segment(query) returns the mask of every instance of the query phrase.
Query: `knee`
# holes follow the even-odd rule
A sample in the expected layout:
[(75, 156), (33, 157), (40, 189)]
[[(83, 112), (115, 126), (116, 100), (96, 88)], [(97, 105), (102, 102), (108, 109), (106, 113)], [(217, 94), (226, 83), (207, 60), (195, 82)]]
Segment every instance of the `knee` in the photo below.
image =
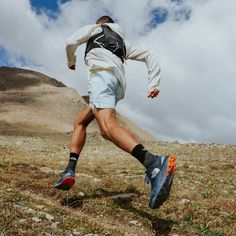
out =
[(76, 130), (82, 127), (82, 124), (75, 120), (74, 123), (74, 130)]
[(75, 119), (74, 122), (74, 129), (83, 128), (81, 127), (86, 128), (87, 126), (86, 122), (80, 121), (82, 120)]
[(101, 130), (100, 128), (100, 133), (103, 138), (107, 140), (111, 140), (110, 139), (109, 131), (106, 129), (102, 128)]
[(111, 141), (112, 139), (113, 133), (113, 129), (117, 126), (113, 124), (107, 124), (107, 125), (101, 128), (100, 131), (101, 134), (103, 138)]

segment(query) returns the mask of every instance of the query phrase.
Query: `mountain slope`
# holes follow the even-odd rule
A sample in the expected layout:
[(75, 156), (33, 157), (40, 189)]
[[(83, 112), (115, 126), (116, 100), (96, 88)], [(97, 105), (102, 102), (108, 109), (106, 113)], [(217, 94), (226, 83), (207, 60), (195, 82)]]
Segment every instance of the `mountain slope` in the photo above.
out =
[[(0, 67), (0, 110), (1, 114), (0, 121), (1, 121), (0, 128), (2, 133), (22, 133), (34, 132), (39, 133), (44, 132), (48, 133), (53, 132), (61, 133), (73, 131), (73, 120), (75, 116), (85, 108), (86, 104), (85, 100), (73, 89), (65, 86), (64, 84), (56, 80), (38, 72), (18, 68)], [(118, 119), (121, 124), (132, 131), (143, 140), (153, 140), (153, 137), (145, 131), (126, 118), (119, 115)], [(89, 127), (88, 132), (100, 132), (96, 122), (92, 122)]]

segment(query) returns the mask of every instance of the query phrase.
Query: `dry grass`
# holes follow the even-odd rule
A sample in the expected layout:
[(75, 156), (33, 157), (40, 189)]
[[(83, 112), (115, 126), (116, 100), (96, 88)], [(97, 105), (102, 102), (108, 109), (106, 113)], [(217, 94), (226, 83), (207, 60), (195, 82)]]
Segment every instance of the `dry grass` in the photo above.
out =
[(144, 170), (141, 165), (128, 155), (95, 135), (89, 135), (87, 144), (80, 158), (77, 170), (76, 183), (75, 187), (69, 192), (56, 191), (53, 186), (58, 177), (58, 173), (63, 169), (67, 161), (69, 139), (68, 135), (53, 134), (37, 136), (1, 136), (0, 149), (0, 235), (84, 235), (88, 234), (107, 235), (203, 235), (236, 235), (236, 208), (235, 197), (236, 193), (235, 182), (236, 147), (227, 145), (199, 145), (153, 142), (148, 142), (144, 145), (153, 152), (162, 154), (173, 153), (177, 156), (178, 164), (177, 173), (169, 200), (159, 210), (152, 210), (148, 208), (149, 192), (149, 186), (145, 185), (143, 181)]

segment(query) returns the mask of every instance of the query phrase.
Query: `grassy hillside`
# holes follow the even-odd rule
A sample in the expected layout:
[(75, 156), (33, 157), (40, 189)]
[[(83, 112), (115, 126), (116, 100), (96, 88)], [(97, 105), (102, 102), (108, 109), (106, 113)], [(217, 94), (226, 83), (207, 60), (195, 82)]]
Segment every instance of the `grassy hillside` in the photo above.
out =
[(66, 164), (68, 157), (69, 135), (63, 134), (56, 134), (21, 136), (0, 136), (0, 235), (170, 235), (174, 236), (181, 235), (236, 235), (236, 205), (235, 198), (236, 194), (235, 181), (236, 147), (231, 145), (180, 144), (176, 143), (146, 142), (145, 144), (152, 152), (160, 154), (174, 153), (177, 157), (177, 173), (169, 200), (159, 210), (152, 210), (148, 208), (149, 190), (150, 186), (143, 182), (144, 170), (140, 164), (131, 157), (100, 137), (97, 133), (90, 133), (87, 140), (87, 144), (81, 155), (77, 169), (76, 184), (72, 191), (66, 192), (56, 190), (52, 187)]

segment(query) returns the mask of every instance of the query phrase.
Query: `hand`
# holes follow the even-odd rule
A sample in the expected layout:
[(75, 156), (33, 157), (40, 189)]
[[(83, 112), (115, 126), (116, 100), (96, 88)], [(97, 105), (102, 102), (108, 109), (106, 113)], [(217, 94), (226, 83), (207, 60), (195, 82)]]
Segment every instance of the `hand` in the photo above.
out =
[(76, 66), (75, 65), (71, 65), (69, 68), (69, 69), (74, 70), (76, 69)]
[(152, 89), (148, 94), (148, 97), (153, 98), (154, 98), (158, 95), (160, 91), (156, 88)]

